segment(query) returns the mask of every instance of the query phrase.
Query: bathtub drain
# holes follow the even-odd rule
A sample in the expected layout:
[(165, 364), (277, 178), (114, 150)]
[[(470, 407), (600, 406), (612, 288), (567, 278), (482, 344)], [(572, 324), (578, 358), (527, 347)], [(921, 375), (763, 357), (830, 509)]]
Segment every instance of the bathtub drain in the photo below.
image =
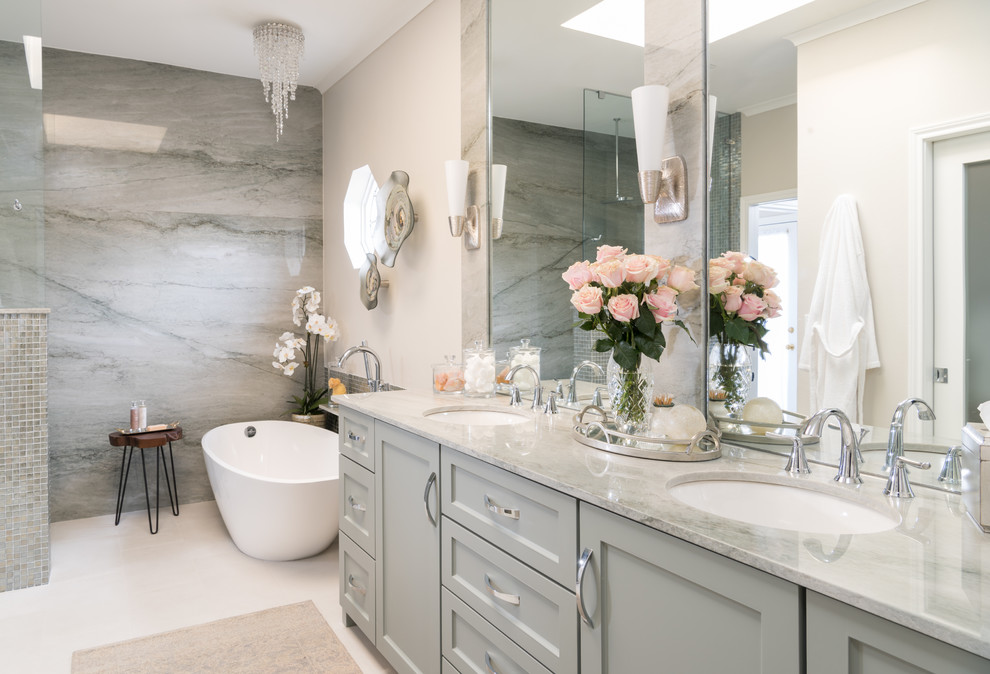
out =
[(256, 432), (257, 432), (255, 427), (253, 426), (250, 426), (246, 427), (244, 432), (247, 437), (250, 438), (255, 436)]

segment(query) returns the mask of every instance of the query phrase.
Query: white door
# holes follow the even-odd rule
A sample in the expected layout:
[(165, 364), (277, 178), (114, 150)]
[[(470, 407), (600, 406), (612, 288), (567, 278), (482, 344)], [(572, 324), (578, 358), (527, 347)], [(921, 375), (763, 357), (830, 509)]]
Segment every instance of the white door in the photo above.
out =
[(764, 359), (755, 356), (757, 375), (757, 395), (775, 400), (786, 410), (795, 411), (797, 404), (797, 352), (796, 348), (797, 300), (797, 227), (798, 201), (794, 197), (748, 204), (747, 210), (748, 253), (777, 272), (779, 283), (774, 290), (781, 298), (782, 312), (780, 316), (767, 322), (769, 331), (766, 337), (769, 352)]
[[(934, 386), (932, 403), (936, 416), (934, 431), (937, 436), (958, 439), (961, 429), (974, 412), (967, 409), (967, 386), (986, 379), (987, 374), (977, 379), (971, 370), (973, 354), (967, 354), (967, 333), (980, 334), (975, 328), (987, 318), (984, 314), (990, 311), (985, 300), (981, 302), (983, 291), (978, 287), (972, 288), (971, 302), (967, 311), (967, 274), (979, 273), (981, 265), (967, 265), (967, 239), (979, 242), (978, 229), (986, 229), (990, 215), (983, 199), (982, 215), (978, 212), (979, 196), (988, 190), (973, 183), (981, 175), (980, 167), (990, 160), (990, 131), (936, 142), (933, 146), (933, 225), (932, 229), (933, 313), (932, 339), (936, 382)], [(969, 259), (980, 259), (979, 251), (969, 250)], [(986, 349), (984, 344), (970, 344), (974, 350)], [(967, 238), (967, 221), (974, 230)], [(981, 259), (986, 260), (990, 250), (983, 250)], [(984, 400), (972, 400), (973, 407)], [(969, 396), (978, 395), (975, 390)]]

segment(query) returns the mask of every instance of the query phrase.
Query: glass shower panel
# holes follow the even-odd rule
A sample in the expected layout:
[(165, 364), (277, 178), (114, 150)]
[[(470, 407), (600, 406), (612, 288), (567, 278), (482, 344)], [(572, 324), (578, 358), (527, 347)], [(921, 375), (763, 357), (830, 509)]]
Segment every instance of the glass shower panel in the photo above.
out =
[(0, 34), (0, 308), (45, 308), (44, 277), (44, 240), (42, 92), (40, 88), (32, 88), (23, 36), (40, 36), (40, 7), (32, 2), (3, 9), (3, 28)]
[(990, 267), (986, 263), (990, 256), (990, 180), (990, 161), (965, 165), (965, 211), (966, 299), (966, 422), (981, 422), (977, 406), (990, 399), (990, 353), (987, 349), (987, 338), (990, 333), (990, 308), (985, 297), (985, 289), (990, 287)]
[(601, 91), (585, 89), (584, 94), (583, 220), (583, 259), (595, 260), (597, 246), (605, 244), (626, 247), (631, 252), (642, 253), (644, 245), (644, 208), (639, 196), (635, 142), (631, 98)]

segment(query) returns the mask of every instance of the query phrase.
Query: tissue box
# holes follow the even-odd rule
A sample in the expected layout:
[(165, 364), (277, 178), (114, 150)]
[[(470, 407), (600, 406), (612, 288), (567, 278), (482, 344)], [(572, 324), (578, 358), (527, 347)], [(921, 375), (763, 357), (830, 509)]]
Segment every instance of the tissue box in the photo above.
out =
[(984, 532), (990, 533), (990, 431), (984, 423), (969, 423), (963, 428), (962, 477), (962, 484), (961, 488), (964, 504), (970, 516)]

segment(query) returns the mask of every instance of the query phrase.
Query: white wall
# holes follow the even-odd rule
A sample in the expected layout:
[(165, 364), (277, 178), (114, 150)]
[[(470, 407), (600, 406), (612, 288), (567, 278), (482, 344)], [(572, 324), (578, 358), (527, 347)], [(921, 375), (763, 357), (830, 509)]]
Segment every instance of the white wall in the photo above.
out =
[(742, 154), (741, 193), (743, 197), (797, 189), (797, 105), (788, 105), (755, 115), (743, 115), (741, 119)]
[[(801, 312), (806, 311), (814, 284), (820, 228), (829, 207), (838, 194), (849, 193), (857, 199), (873, 300), (882, 367), (867, 374), (864, 416), (866, 423), (887, 424), (894, 406), (909, 394), (907, 379), (907, 303), (913, 301), (905, 292), (908, 255), (906, 232), (909, 204), (909, 129), (990, 112), (990, 87), (986, 86), (986, 64), (990, 63), (990, 41), (985, 34), (990, 22), (990, 4), (984, 0), (933, 0), (805, 44), (798, 47), (799, 255), (803, 261), (799, 276)], [(807, 380), (799, 381), (799, 410), (807, 407)]]
[[(340, 323), (341, 339), (331, 348), (333, 358), (364, 338), (383, 357), (383, 379), (403, 387), (425, 388), (431, 385), (431, 364), (461, 350), (461, 241), (449, 236), (443, 162), (461, 155), (460, 10), (459, 0), (436, 0), (324, 95), (324, 287), (327, 311)], [(404, 170), (410, 175), (409, 194), (419, 220), (400, 250), (393, 268), (378, 266), (391, 287), (380, 290), (378, 308), (368, 311), (360, 301), (358, 272), (352, 269), (343, 245), (342, 205), (352, 170), (368, 163), (380, 186), (394, 170)], [(363, 362), (355, 357), (346, 370), (363, 374)]]

